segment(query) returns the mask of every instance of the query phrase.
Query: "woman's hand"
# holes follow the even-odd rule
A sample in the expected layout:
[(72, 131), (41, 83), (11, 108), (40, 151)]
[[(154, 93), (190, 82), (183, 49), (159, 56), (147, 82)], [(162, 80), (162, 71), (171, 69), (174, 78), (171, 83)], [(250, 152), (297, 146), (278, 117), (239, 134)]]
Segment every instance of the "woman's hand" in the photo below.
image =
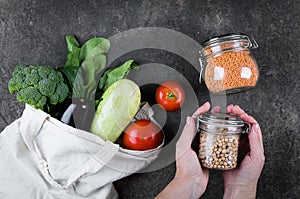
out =
[(196, 153), (192, 150), (191, 145), (194, 138), (196, 134), (196, 115), (200, 115), (210, 110), (210, 104), (207, 102), (202, 106), (194, 113), (192, 117), (187, 117), (187, 122), (184, 128), (181, 136), (178, 141), (176, 145), (176, 173), (174, 178), (171, 182), (156, 198), (181, 198), (199, 198), (204, 192), (207, 186), (209, 175), (208, 169), (201, 168), (199, 160)]
[(244, 121), (251, 124), (251, 131), (248, 136), (249, 140), (250, 148), (250, 152), (246, 155), (238, 168), (232, 170), (224, 171), (222, 173), (224, 180), (224, 187), (225, 189), (223, 198), (256, 198), (256, 191), (257, 183), (263, 167), (265, 160), (263, 144), (261, 131), (257, 121), (246, 113), (238, 106), (229, 105), (227, 108), (227, 112), (239, 115)]

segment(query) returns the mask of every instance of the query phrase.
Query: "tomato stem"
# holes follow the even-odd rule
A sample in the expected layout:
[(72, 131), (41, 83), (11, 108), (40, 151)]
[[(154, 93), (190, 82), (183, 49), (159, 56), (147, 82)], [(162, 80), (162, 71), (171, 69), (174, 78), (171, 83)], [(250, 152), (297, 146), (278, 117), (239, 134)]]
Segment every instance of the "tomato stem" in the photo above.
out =
[(172, 92), (168, 92), (167, 94), (167, 98), (169, 99), (173, 99), (178, 97)]

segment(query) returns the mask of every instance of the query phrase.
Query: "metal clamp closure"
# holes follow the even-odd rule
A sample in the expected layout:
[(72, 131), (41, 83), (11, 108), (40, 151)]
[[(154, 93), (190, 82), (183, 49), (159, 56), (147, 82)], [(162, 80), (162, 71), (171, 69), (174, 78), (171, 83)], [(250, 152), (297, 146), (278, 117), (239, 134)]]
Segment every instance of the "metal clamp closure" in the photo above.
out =
[(200, 66), (200, 71), (199, 82), (201, 85), (201, 81), (204, 68), (203, 60), (201, 59), (203, 59), (203, 55), (201, 51), (201, 49), (199, 52), (200, 56), (199, 60)]
[(251, 38), (247, 36), (245, 36), (249, 43), (250, 44), (246, 47), (253, 49), (259, 48), (257, 47), (259, 46), (257, 42), (252, 35)]

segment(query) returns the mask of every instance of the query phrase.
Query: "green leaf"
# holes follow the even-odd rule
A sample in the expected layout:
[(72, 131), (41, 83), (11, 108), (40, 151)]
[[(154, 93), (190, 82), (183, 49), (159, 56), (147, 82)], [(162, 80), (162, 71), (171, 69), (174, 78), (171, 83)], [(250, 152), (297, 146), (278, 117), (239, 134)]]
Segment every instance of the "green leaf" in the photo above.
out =
[(102, 76), (99, 82), (99, 88), (103, 90), (104, 90), (105, 85), (108, 78), (109, 73), (113, 70), (112, 69), (108, 69), (110, 70), (105, 71), (104, 75)]
[(131, 69), (135, 69), (139, 67), (138, 66), (135, 62), (134, 64), (134, 60), (129, 60), (125, 62), (125, 63), (118, 67), (114, 69), (107, 70), (104, 74), (102, 78), (100, 79), (99, 86), (100, 89), (105, 90), (111, 85), (115, 82), (121, 79), (124, 79), (127, 75)]
[(66, 76), (70, 90), (72, 90), (74, 81), (80, 65), (80, 59), (79, 61), (80, 51), (80, 46), (78, 42), (74, 36), (72, 35), (67, 35), (66, 37), (67, 49), (68, 47), (67, 59), (64, 68), (59, 68), (60, 71)]
[[(94, 38), (90, 40), (88, 44), (84, 44), (85, 48), (84, 52), (84, 58), (85, 58), (81, 64), (80, 70), (78, 70), (77, 76), (75, 82), (74, 81), (73, 97), (78, 98), (83, 98), (89, 100), (94, 100), (95, 93), (97, 88), (98, 80), (102, 72), (106, 65), (106, 57), (105, 55), (109, 49), (110, 45), (109, 39), (101, 38)], [(97, 43), (97, 45), (93, 44)]]
[(98, 53), (107, 53), (108, 49), (109, 51), (110, 44), (108, 40), (104, 38), (98, 37), (90, 39), (86, 42), (85, 43), (81, 48), (79, 59), (81, 63), (83, 61), (94, 51), (95, 48), (101, 52)]
[(65, 64), (65, 68), (69, 68), (69, 67), (73, 68), (77, 68), (78, 69), (80, 65), (79, 57), (80, 55), (80, 47), (78, 42), (74, 36), (72, 35), (67, 35), (66, 37), (66, 41), (68, 50), (66, 63)]
[(85, 95), (84, 88), (84, 76), (83, 72), (84, 73), (81, 69), (81, 67), (78, 71), (78, 72), (74, 80), (72, 94), (72, 98), (79, 99), (83, 99)]

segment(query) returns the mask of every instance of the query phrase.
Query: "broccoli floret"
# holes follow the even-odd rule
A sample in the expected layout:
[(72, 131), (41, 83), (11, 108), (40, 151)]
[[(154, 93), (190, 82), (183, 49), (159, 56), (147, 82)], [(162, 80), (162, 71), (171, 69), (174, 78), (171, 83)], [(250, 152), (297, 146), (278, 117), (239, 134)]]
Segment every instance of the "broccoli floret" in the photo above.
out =
[(29, 66), (19, 65), (14, 69), (12, 77), (8, 83), (8, 89), (11, 94), (17, 93), (17, 98), (20, 102), (24, 102), (33, 106), (40, 109), (44, 109), (47, 103), (54, 105), (60, 102), (62, 102), (67, 98), (69, 91), (68, 86), (64, 82), (62, 74), (58, 71), (50, 67), (46, 66)]
[(54, 82), (63, 82), (63, 80), (64, 80), (62, 75), (61, 72), (57, 71), (51, 71), (53, 72), (49, 73), (48, 78), (49, 79)]
[(48, 76), (51, 72), (53, 69), (51, 67), (45, 66), (43, 67), (39, 67), (37, 68), (39, 76), (42, 78), (40, 79), (48, 78)]
[(20, 65), (16, 66), (13, 72), (13, 76), (14, 76), (20, 72), (21, 71), (22, 73), (25, 67), (26, 69), (26, 66), (24, 65)]
[(54, 94), (57, 83), (61, 83), (59, 82), (55, 82), (49, 79), (43, 79), (38, 82), (38, 88), (41, 94), (45, 96), (49, 96), (49, 97)]
[(47, 102), (47, 98), (40, 93), (36, 88), (32, 87), (28, 87), (21, 90), (17, 93), (17, 97), (18, 101), (26, 103), (33, 106), (34, 107), (39, 109), (43, 109), (43, 108)]
[(51, 95), (50, 99), (50, 103), (53, 104), (57, 104), (59, 101), (59, 95), (57, 93), (53, 93), (55, 94)]
[(18, 91), (23, 87), (20, 80), (17, 79), (17, 77), (13, 78), (15, 79), (10, 79), (8, 82), (9, 93), (10, 92), (12, 94), (14, 94)]
[(51, 94), (50, 101), (51, 104), (56, 104), (60, 102), (63, 102), (66, 98), (68, 96), (68, 92), (65, 92), (66, 90), (68, 91), (68, 86), (65, 84), (59, 84), (56, 88), (55, 92), (52, 96)]
[(55, 92), (59, 97), (58, 101), (61, 102), (65, 101), (63, 100), (67, 98), (68, 94), (68, 92), (65, 92), (69, 90), (67, 85), (65, 84), (59, 84), (56, 88), (56, 92)]
[(34, 73), (32, 70), (31, 73), (27, 75), (26, 76), (25, 83), (28, 85), (34, 85), (38, 84), (39, 80), (40, 82), (40, 77), (38, 73)]

